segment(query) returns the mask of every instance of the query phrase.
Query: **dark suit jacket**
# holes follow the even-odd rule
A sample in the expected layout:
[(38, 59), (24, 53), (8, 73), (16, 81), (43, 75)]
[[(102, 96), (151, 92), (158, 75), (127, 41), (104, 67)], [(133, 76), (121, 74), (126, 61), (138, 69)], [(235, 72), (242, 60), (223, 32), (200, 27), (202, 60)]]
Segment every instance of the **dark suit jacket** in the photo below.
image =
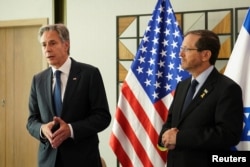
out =
[(210, 152), (228, 150), (239, 142), (242, 131), (243, 123), (243, 111), (242, 92), (240, 87), (234, 81), (219, 73), (215, 68), (208, 77), (204, 84), (199, 91), (182, 116), (181, 115), (182, 107), (190, 82), (190, 78), (178, 84), (176, 90), (173, 101), (169, 110), (169, 114), (166, 123), (164, 124), (159, 137), (159, 143), (161, 146), (161, 138), (163, 133), (170, 128), (176, 127), (180, 130), (177, 135), (176, 148), (173, 150), (168, 151), (167, 164), (168, 167), (207, 167), (210, 160), (211, 162)]
[(40, 136), (40, 128), (42, 124), (52, 121), (55, 114), (52, 101), (52, 69), (49, 68), (34, 76), (32, 83), (29, 101), (29, 108), (30, 112), (27, 124), (27, 129), (32, 136), (40, 140), (39, 153), (39, 167), (54, 167), (57, 154), (60, 153), (63, 164), (67, 167), (79, 167), (85, 166), (98, 167), (101, 165), (98, 145), (99, 141), (97, 133), (105, 129), (110, 124), (111, 118), (103, 82), (101, 75), (98, 69), (90, 65), (77, 62), (72, 59), (72, 62), (64, 97), (62, 113), (61, 117), (66, 123), (70, 123), (72, 126), (74, 134), (74, 139), (70, 138), (64, 141), (58, 149), (53, 149), (47, 140), (43, 140)]

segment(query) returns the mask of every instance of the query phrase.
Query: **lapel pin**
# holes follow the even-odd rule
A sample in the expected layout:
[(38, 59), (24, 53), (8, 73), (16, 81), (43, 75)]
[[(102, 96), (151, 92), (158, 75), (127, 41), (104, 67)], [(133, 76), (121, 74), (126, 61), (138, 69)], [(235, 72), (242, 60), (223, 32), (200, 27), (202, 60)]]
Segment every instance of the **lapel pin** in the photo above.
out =
[(203, 92), (200, 97), (203, 98), (204, 98), (204, 97), (208, 92), (208, 90), (206, 89), (204, 89)]
[(202, 93), (201, 96), (201, 98), (204, 98), (205, 94), (206, 93)]
[(74, 76), (73, 80), (77, 80), (76, 76), (75, 78)]

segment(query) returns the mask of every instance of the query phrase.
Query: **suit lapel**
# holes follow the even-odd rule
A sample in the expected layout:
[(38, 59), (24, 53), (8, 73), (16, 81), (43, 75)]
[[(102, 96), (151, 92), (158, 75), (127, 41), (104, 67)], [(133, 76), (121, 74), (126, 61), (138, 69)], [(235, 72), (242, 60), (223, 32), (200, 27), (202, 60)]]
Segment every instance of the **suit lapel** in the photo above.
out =
[[(206, 99), (208, 95), (212, 92), (214, 88), (214, 84), (216, 81), (219, 74), (217, 70), (215, 68), (211, 73), (206, 80), (203, 85), (197, 93), (193, 100), (192, 100), (190, 104), (187, 108), (185, 112), (182, 116), (180, 120), (179, 124), (192, 112), (194, 111), (196, 107)], [(187, 87), (184, 89), (188, 89), (188, 86)], [(187, 85), (189, 84), (185, 84)], [(184, 96), (185, 98), (185, 95)]]
[(48, 96), (45, 98), (49, 101), (47, 103), (49, 104), (50, 110), (52, 115), (55, 115), (55, 113), (53, 105), (52, 96), (53, 96), (52, 93), (52, 81), (53, 77), (51, 68), (50, 67), (45, 75), (47, 77), (43, 80), (45, 80), (44, 89), (46, 93), (45, 92), (45, 96)]
[[(76, 89), (80, 79), (81, 75), (80, 74), (81, 70), (82, 69), (78, 68), (77, 62), (72, 59), (71, 58), (72, 62), (71, 67), (67, 83), (67, 85), (65, 90), (63, 106), (64, 109), (64, 105), (68, 105), (65, 103), (68, 101), (75, 91), (75, 89)], [(63, 110), (62, 113), (63, 115)]]
[(181, 99), (179, 99), (182, 103), (183, 101), (182, 105), (178, 105), (179, 109), (178, 108), (178, 112), (177, 114), (180, 119), (182, 116), (182, 107), (184, 103), (187, 92), (191, 81), (191, 77), (190, 79), (185, 80), (182, 86), (180, 86), (180, 88), (179, 93), (180, 91), (179, 98)]

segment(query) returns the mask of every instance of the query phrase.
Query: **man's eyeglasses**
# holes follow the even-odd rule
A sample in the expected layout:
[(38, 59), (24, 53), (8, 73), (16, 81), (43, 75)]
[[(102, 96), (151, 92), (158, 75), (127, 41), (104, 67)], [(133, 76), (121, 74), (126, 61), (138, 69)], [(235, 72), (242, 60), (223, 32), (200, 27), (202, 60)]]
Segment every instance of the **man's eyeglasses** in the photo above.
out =
[(194, 50), (198, 50), (197, 51), (200, 49), (193, 48), (189, 48), (181, 47), (180, 50), (182, 52), (186, 52)]

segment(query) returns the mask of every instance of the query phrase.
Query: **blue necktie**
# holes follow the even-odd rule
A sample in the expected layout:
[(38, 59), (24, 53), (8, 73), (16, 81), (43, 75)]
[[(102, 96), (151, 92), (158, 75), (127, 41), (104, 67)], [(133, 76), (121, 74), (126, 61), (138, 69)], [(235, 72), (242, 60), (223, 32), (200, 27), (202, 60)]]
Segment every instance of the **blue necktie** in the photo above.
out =
[(184, 113), (188, 105), (189, 105), (193, 98), (196, 88), (196, 87), (198, 84), (198, 82), (194, 79), (193, 79), (187, 93), (183, 107), (182, 111), (182, 115)]
[(54, 105), (56, 113), (57, 116), (61, 116), (62, 106), (61, 90), (61, 81), (60, 74), (61, 76), (61, 71), (57, 70), (56, 69), (55, 74), (56, 80), (54, 90)]

